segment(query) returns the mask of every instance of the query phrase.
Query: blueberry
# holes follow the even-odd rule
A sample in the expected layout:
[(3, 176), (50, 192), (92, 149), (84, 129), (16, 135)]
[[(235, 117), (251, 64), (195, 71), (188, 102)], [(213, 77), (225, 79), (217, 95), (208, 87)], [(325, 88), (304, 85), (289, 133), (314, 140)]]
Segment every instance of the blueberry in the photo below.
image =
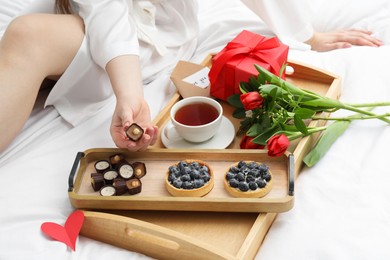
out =
[(204, 183), (203, 179), (196, 179), (195, 181), (194, 179), (193, 185), (194, 183), (194, 188), (198, 188), (203, 186), (204, 184)]
[(194, 169), (199, 169), (199, 163), (197, 162), (192, 162), (190, 165), (191, 168)]
[(258, 186), (255, 181), (250, 181), (252, 182), (248, 182), (250, 183), (248, 184), (250, 189), (252, 190), (256, 190), (258, 187)]
[(247, 183), (243, 181), (241, 182), (239, 182), (238, 187), (241, 191), (247, 191), (249, 190), (249, 186), (248, 183)]
[(181, 181), (186, 182), (186, 181), (190, 181), (191, 179), (190, 175), (189, 174), (185, 174), (180, 177)]
[(247, 165), (245, 161), (240, 161), (238, 164), (238, 168), (241, 168)]
[(239, 181), (235, 179), (231, 179), (230, 181), (229, 179), (229, 185), (234, 188), (237, 188), (239, 184)]
[(235, 178), (236, 174), (235, 174), (231, 172), (227, 172), (226, 175), (226, 180), (229, 180)]
[(190, 174), (190, 176), (193, 180), (198, 179), (201, 177), (199, 171), (195, 169), (193, 169), (193, 170)]
[(173, 174), (175, 173), (170, 173), (168, 177), (168, 181), (171, 183), (174, 183), (172, 182), (178, 178)]
[(243, 173), (239, 172), (237, 175), (237, 180), (240, 181), (245, 181), (245, 175)]
[(268, 166), (264, 165), (266, 164), (262, 164), (258, 167), (259, 169), (261, 174), (263, 174), (269, 171), (267, 170), (269, 169)]
[(265, 180), (262, 179), (258, 179), (256, 182), (256, 183), (259, 188), (263, 188), (267, 185), (266, 184)]
[(256, 178), (255, 177), (251, 175), (247, 175), (246, 180), (247, 182), (251, 182), (256, 180)]
[(184, 181), (186, 182), (183, 182), (182, 187), (184, 189), (193, 189), (194, 187), (193, 183), (188, 181)]
[(201, 166), (199, 169), (199, 170), (201, 173), (204, 172), (208, 173), (209, 171), (207, 166)]
[(182, 186), (183, 182), (177, 179), (175, 180), (174, 180), (172, 184), (173, 184), (173, 186), (180, 189)]
[(232, 166), (230, 169), (230, 170), (232, 173), (236, 173), (240, 172), (239, 168), (235, 166)]
[(271, 180), (271, 176), (268, 172), (261, 177), (267, 182), (269, 182)]

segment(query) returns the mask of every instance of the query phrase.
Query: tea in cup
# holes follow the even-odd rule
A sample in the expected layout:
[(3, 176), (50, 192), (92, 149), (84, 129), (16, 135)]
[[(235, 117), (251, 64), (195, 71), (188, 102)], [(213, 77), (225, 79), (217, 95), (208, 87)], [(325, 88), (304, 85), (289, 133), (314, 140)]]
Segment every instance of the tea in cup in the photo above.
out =
[(187, 141), (197, 143), (206, 141), (212, 138), (218, 131), (222, 121), (223, 113), (222, 107), (218, 102), (211, 98), (202, 96), (196, 96), (183, 99), (174, 104), (170, 112), (170, 116), (172, 125), (169, 125), (165, 128), (163, 133), (168, 140), (173, 140), (181, 138)]

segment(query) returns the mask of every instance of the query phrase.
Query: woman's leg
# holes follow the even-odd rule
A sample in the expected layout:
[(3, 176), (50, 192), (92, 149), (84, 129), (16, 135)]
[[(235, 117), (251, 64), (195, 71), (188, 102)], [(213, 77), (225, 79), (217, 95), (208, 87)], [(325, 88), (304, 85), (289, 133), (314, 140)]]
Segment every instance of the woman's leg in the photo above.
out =
[(33, 108), (41, 84), (46, 77), (59, 77), (67, 68), (76, 54), (80, 46), (84, 36), (84, 26), (81, 18), (73, 15), (33, 14), (16, 18), (9, 26), (0, 42), (0, 154), (18, 134), (27, 120)]

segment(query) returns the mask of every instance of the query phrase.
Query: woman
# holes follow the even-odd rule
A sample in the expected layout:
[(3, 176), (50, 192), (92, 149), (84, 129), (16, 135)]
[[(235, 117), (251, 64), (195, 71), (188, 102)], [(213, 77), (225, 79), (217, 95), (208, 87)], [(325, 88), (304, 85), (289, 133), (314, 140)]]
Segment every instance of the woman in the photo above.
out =
[[(1, 123), (0, 151), (4, 150), (22, 128), (30, 113), (33, 106), (42, 81), (46, 78), (58, 80), (47, 99), (45, 106), (53, 105), (65, 120), (75, 126), (98, 111), (114, 93), (116, 98), (116, 105), (110, 129), (113, 140), (118, 147), (134, 150), (143, 150), (156, 141), (158, 131), (157, 127), (151, 125), (149, 108), (143, 96), (143, 81), (151, 81), (164, 69), (179, 59), (189, 59), (196, 46), (196, 39), (198, 27), (196, 13), (197, 8), (195, 1), (187, 1), (175, 0), (152, 4), (148, 1), (132, 1), (112, 0), (88, 1), (82, 0), (70, 2), (63, 0), (57, 0), (56, 9), (62, 13), (76, 13), (80, 15), (28, 14), (17, 18), (10, 23), (0, 43), (0, 86), (2, 93), (0, 100), (0, 119)], [(125, 137), (125, 129), (134, 121), (145, 129), (144, 137), (136, 143)], [(41, 2), (40, 6), (49, 5), (50, 1)], [(148, 67), (146, 61), (154, 65)]]
[[(110, 130), (114, 143), (119, 147), (135, 151), (145, 149), (156, 142), (158, 131), (157, 126), (152, 126), (148, 105), (143, 96), (142, 84), (154, 79), (164, 68), (173, 66), (180, 59), (189, 59), (195, 49), (198, 30), (196, 0), (156, 0), (152, 1), (112, 0), (56, 0), (55, 5), (58, 14), (29, 14), (18, 17), (10, 23), (0, 42), (0, 134), (0, 152), (4, 150), (16, 136), (28, 118), (44, 79), (54, 79), (56, 83), (46, 101), (45, 106), (54, 106), (65, 120), (74, 126), (99, 111), (114, 93), (116, 100), (116, 106), (112, 119)], [(309, 29), (303, 37), (296, 35), (288, 21), (295, 21), (296, 28), (306, 27), (308, 23), (305, 19), (295, 19), (302, 16), (296, 13), (279, 11), (286, 8), (287, 1), (245, 1), (247, 5), (260, 15), (280, 37), (289, 30), (292, 38), (310, 43), (313, 49), (324, 51), (356, 44), (377, 46), (381, 43), (370, 36), (370, 32), (360, 31), (353, 31), (319, 34)], [(140, 141), (134, 142), (126, 138), (125, 130), (133, 121), (145, 128), (145, 133)], [(44, 6), (54, 5), (51, 0), (34, 0)], [(275, 14), (275, 10), (283, 14), (284, 20)], [(266, 15), (272, 12), (276, 15)]]

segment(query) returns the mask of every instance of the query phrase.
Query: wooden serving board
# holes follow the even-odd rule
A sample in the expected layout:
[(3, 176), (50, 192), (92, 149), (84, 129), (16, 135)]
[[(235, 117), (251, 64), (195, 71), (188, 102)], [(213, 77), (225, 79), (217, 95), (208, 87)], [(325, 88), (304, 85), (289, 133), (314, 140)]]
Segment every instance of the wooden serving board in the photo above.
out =
[[(201, 212), (183, 211), (129, 211), (121, 210), (117, 211), (99, 212), (85, 211), (85, 221), (81, 231), (82, 235), (120, 247), (133, 251), (139, 252), (158, 259), (237, 259), (242, 260), (253, 259), (259, 249), (264, 238), (278, 213)], [(287, 75), (287, 80), (302, 88), (307, 89), (331, 98), (338, 99), (340, 93), (341, 79), (333, 74), (293, 61), (289, 61), (289, 65), (293, 68), (294, 72)], [(293, 154), (295, 179), (303, 165), (302, 159), (312, 147), (317, 139), (317, 134), (301, 139), (291, 145), (289, 152)], [(180, 95), (176, 94), (156, 118), (154, 122), (162, 128), (169, 120), (168, 114), (172, 105), (180, 99)], [(236, 126), (238, 122), (231, 118), (232, 109), (227, 104), (223, 104), (226, 117), (230, 118)], [(235, 149), (239, 148), (239, 138), (236, 138), (227, 149)], [(153, 149), (164, 149), (163, 143), (159, 139)], [(311, 126), (325, 125), (323, 121), (311, 122)], [(204, 65), (211, 65), (211, 55), (205, 60)]]
[[(73, 206), (77, 208), (92, 209), (150, 210), (202, 211), (239, 212), (285, 212), (293, 207), (293, 156), (283, 156), (275, 158), (268, 157), (264, 151), (227, 149), (223, 150), (199, 150), (153, 149), (143, 152), (133, 152), (112, 148), (102, 148), (100, 149), (91, 149), (79, 154), (80, 158), (75, 160), (75, 166), (80, 159), (80, 166), (74, 181), (73, 180), (75, 172), (73, 170), (70, 176), (69, 198)], [(120, 196), (113, 196), (105, 197), (94, 191), (91, 184), (91, 173), (95, 173), (94, 166), (96, 161), (106, 159), (115, 154), (123, 154), (129, 163), (139, 161), (145, 163), (147, 174), (141, 179), (142, 185), (141, 193), (134, 195), (125, 194)], [(214, 187), (209, 193), (202, 197), (175, 197), (169, 194), (165, 186), (166, 173), (169, 167), (184, 159), (192, 159), (206, 161), (214, 173)], [(271, 191), (265, 196), (261, 198), (234, 198), (225, 189), (224, 184), (225, 172), (234, 164), (242, 160), (255, 161), (266, 164), (271, 171), (273, 183)]]

